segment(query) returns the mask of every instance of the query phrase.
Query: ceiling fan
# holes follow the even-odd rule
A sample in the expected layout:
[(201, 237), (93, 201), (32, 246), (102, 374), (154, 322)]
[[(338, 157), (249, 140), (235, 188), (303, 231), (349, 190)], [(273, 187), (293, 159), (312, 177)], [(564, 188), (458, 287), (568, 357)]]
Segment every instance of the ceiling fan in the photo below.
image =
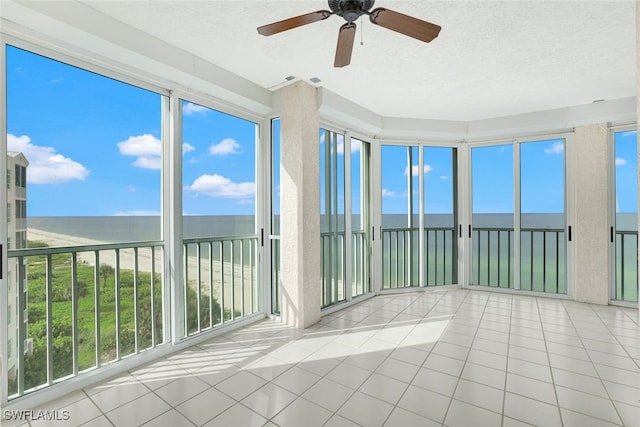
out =
[(352, 1), (338, 0), (328, 0), (329, 10), (321, 10), (276, 22), (256, 28), (259, 34), (268, 36), (305, 25), (324, 20), (335, 14), (343, 18), (348, 22), (340, 27), (335, 58), (334, 67), (344, 67), (350, 63), (356, 30), (355, 21), (363, 15), (368, 15), (372, 23), (428, 43), (436, 38), (441, 30), (440, 26), (397, 12), (384, 8), (378, 8), (371, 10), (376, 0), (356, 0)]

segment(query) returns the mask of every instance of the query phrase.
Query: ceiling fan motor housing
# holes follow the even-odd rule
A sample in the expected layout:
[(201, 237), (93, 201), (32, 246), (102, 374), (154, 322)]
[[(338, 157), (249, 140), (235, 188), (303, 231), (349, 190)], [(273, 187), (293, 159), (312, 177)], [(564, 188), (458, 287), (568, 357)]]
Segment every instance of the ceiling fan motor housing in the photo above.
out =
[(328, 5), (332, 12), (344, 18), (348, 22), (354, 22), (365, 13), (370, 11), (376, 0), (329, 0)]

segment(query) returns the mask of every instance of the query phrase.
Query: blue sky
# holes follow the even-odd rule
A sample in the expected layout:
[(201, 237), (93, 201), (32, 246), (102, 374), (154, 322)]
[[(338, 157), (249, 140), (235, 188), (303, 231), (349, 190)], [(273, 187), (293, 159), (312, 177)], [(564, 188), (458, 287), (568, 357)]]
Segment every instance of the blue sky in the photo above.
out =
[[(30, 162), (28, 170), (28, 216), (81, 215), (158, 215), (160, 211), (161, 103), (160, 95), (14, 48), (7, 48), (8, 150), (23, 152)], [(184, 101), (183, 138), (183, 183), (184, 187), (183, 210), (185, 214), (251, 214), (254, 210), (255, 178), (255, 124)]]
[[(31, 163), (28, 169), (28, 216), (76, 215), (158, 215), (160, 211), (161, 99), (160, 95), (14, 48), (7, 48), (8, 148), (13, 151), (22, 151)], [(227, 214), (254, 214), (256, 124), (185, 101), (183, 105), (183, 212), (188, 215)], [(418, 171), (418, 148), (413, 148), (413, 165), (408, 167), (406, 147), (382, 146), (383, 213), (407, 213), (407, 180), (410, 173), (413, 184), (414, 213), (418, 212), (418, 181), (422, 176), (425, 181), (425, 212), (430, 213), (452, 213), (453, 168), (450, 148), (424, 147), (424, 170)], [(564, 208), (563, 176), (564, 146), (561, 139), (521, 144), (522, 212), (562, 212)], [(513, 212), (513, 148), (509, 145), (477, 148), (472, 149), (473, 212)], [(616, 137), (617, 208), (621, 212), (637, 212), (637, 158), (634, 132), (620, 132)], [(358, 176), (360, 153), (358, 142), (351, 147), (354, 176)], [(357, 188), (353, 193), (353, 207), (358, 206), (360, 194)], [(344, 142), (338, 148), (340, 163), (344, 161)]]
[(638, 208), (638, 165), (637, 160), (638, 156), (637, 149), (637, 131), (617, 132), (614, 139), (615, 145), (615, 168), (616, 190), (616, 211), (622, 213), (637, 212)]

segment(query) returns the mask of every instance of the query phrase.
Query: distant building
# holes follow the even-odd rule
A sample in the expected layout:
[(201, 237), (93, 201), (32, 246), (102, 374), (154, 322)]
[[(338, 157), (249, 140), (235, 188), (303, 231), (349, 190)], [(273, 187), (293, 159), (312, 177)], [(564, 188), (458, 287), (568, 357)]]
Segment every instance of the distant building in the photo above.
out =
[[(26, 177), (28, 161), (22, 153), (8, 151), (7, 156), (7, 241), (8, 251), (27, 247), (27, 198)], [(8, 366), (9, 378), (13, 379), (16, 374), (16, 359), (18, 352), (18, 307), (19, 298), (17, 282), (19, 277), (25, 278), (24, 270), (26, 265), (18, 265), (17, 259), (13, 259), (9, 264), (7, 271), (8, 301)], [(19, 274), (18, 269), (23, 269), (23, 274)], [(24, 318), (25, 324), (28, 319)]]

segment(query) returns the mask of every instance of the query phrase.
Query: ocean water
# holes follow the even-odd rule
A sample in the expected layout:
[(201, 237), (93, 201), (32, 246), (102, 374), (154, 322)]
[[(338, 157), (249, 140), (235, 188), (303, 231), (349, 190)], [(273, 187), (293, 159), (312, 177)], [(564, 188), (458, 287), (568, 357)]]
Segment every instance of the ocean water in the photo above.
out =
[[(67, 217), (28, 217), (27, 222), (28, 227), (44, 231), (86, 238), (108, 243), (148, 241), (161, 240), (161, 220), (159, 216), (89, 216)], [(255, 217), (251, 215), (218, 215), (214, 216), (185, 216), (183, 220), (183, 238), (190, 238), (255, 234)]]
[[(157, 240), (161, 240), (161, 220), (159, 216), (107, 216), (43, 217), (29, 217), (27, 221), (28, 227), (50, 232), (92, 239), (109, 243)], [(256, 234), (255, 215), (216, 215), (214, 216), (184, 216), (183, 221), (183, 238), (189, 238)], [(523, 214), (521, 218), (522, 228), (538, 228), (561, 229), (565, 228), (565, 219), (563, 214)], [(513, 228), (513, 214), (473, 214), (473, 226), (479, 228)], [(454, 227), (454, 215), (440, 214), (430, 214), (425, 216), (425, 227)], [(408, 228), (408, 216), (404, 214), (384, 214), (383, 219), (383, 228)], [(617, 218), (617, 229), (622, 230), (636, 230), (638, 218), (636, 213), (618, 213)], [(360, 217), (355, 214), (352, 218), (352, 226), (354, 230), (360, 229)], [(322, 231), (329, 231), (328, 223), (323, 216), (321, 223)], [(344, 230), (344, 217), (338, 219), (338, 230)], [(413, 223), (415, 228), (419, 223), (419, 217), (414, 214)]]

